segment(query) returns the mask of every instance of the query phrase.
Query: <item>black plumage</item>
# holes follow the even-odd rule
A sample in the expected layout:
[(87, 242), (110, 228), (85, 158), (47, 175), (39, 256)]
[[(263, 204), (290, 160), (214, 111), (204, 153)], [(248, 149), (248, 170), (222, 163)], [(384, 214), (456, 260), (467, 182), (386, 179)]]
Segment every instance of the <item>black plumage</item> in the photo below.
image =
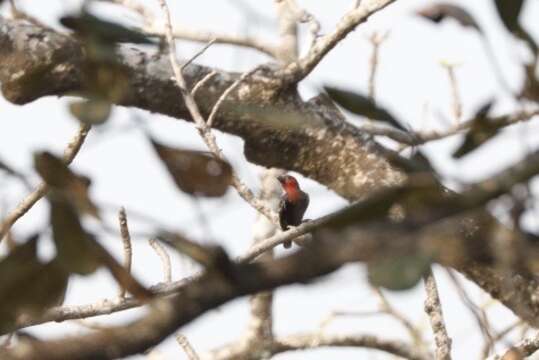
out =
[[(284, 190), (279, 207), (279, 218), (281, 229), (286, 231), (291, 226), (297, 226), (302, 223), (303, 217), (309, 204), (309, 196), (299, 188), (299, 184), (295, 178), (289, 175), (284, 175), (277, 178), (282, 184)], [(283, 244), (285, 248), (289, 248), (291, 245), (291, 241), (288, 241)]]

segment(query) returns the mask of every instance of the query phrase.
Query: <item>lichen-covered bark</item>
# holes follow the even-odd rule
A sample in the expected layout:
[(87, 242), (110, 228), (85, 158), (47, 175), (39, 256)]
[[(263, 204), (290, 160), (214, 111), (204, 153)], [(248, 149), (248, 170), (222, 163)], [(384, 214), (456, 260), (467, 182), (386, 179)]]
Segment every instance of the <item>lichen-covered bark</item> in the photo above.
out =
[[(214, 122), (214, 127), (222, 131), (240, 136), (245, 140), (245, 154), (250, 161), (266, 167), (277, 167), (297, 171), (324, 184), (344, 197), (352, 200), (359, 199), (381, 186), (393, 186), (404, 179), (404, 175), (391, 166), (383, 155), (381, 147), (344, 121), (335, 109), (318, 98), (304, 103), (294, 89), (281, 89), (281, 81), (273, 77), (274, 71), (268, 65), (256, 73), (228, 97)], [(84, 59), (80, 44), (72, 38), (25, 23), (0, 18), (0, 78), (4, 97), (13, 103), (24, 104), (47, 95), (60, 95), (81, 92), (81, 70)], [(190, 120), (190, 116), (184, 104), (179, 90), (172, 79), (172, 72), (167, 55), (155, 52), (144, 52), (129, 46), (119, 48), (119, 60), (127, 67), (129, 82), (128, 91), (118, 103), (125, 106), (131, 106), (183, 119)], [(195, 95), (203, 114), (208, 115), (220, 95), (238, 78), (239, 74), (219, 71)], [(192, 64), (185, 68), (184, 75), (191, 88), (213, 69)]]
[[(296, 171), (325, 185), (348, 200), (357, 200), (381, 188), (397, 185), (405, 179), (405, 175), (391, 164), (386, 150), (345, 121), (337, 109), (323, 96), (304, 102), (293, 88), (283, 87), (283, 81), (275, 75), (279, 72), (269, 65), (262, 68), (240, 86), (225, 102), (214, 123), (215, 128), (241, 137), (245, 142), (245, 154), (248, 160), (260, 165)], [(4, 97), (15, 104), (25, 104), (45, 96), (60, 96), (82, 92), (84, 52), (78, 42), (71, 37), (19, 21), (9, 20), (0, 17), (0, 80)], [(167, 57), (154, 51), (145, 52), (129, 46), (118, 49), (119, 59), (128, 73), (128, 92), (116, 103), (188, 120), (190, 116), (184, 104), (179, 90), (172, 79), (172, 71)], [(508, 274), (502, 275), (482, 265), (461, 266), (457, 261), (454, 265), (494, 297), (500, 300), (522, 318), (537, 326), (539, 311), (536, 301), (537, 284), (529, 279), (523, 280), (517, 275)], [(203, 114), (208, 115), (220, 95), (238, 78), (240, 74), (218, 71), (195, 95)], [(191, 88), (214, 69), (192, 64), (186, 67), (184, 75)], [(459, 221), (452, 225), (457, 230), (452, 236), (465, 236), (466, 231), (460, 229), (463, 223)], [(517, 283), (510, 294), (505, 291), (505, 283)]]

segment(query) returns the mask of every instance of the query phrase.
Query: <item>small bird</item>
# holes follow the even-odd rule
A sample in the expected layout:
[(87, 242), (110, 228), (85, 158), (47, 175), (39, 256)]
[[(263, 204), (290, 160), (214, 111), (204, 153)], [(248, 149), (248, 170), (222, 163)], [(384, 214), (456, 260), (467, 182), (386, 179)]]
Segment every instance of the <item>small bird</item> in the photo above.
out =
[[(277, 178), (283, 187), (284, 193), (282, 196), (279, 206), (279, 217), (281, 229), (286, 231), (291, 226), (297, 226), (301, 224), (305, 212), (309, 204), (309, 195), (301, 190), (297, 181), (293, 176), (287, 175), (282, 175)], [(291, 248), (291, 241), (288, 241), (283, 244), (285, 248)]]

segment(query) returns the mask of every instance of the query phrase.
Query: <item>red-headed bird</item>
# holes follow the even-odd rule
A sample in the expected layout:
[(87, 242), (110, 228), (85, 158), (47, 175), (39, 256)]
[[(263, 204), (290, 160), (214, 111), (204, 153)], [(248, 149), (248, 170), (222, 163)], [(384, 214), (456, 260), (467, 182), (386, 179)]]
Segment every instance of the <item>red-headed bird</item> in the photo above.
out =
[[(293, 176), (287, 175), (282, 175), (277, 178), (281, 184), (284, 190), (279, 207), (279, 219), (282, 230), (287, 230), (289, 226), (297, 226), (301, 224), (305, 212), (309, 204), (309, 195), (301, 190), (297, 181)], [(291, 241), (287, 241), (283, 243), (285, 248), (291, 248)]]

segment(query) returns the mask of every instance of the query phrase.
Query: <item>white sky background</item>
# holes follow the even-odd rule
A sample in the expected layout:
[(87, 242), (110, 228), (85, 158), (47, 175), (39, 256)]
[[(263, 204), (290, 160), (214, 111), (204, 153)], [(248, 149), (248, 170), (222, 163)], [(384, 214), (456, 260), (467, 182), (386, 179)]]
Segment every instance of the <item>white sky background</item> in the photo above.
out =
[[(462, 64), (456, 71), (466, 117), (491, 96), (497, 96), (501, 103), (494, 109), (501, 114), (514, 106), (503, 94), (486, 57), (479, 37), (475, 31), (463, 28), (451, 21), (437, 27), (412, 15), (412, 11), (433, 2), (425, 0), (400, 0), (361, 26), (332, 51), (301, 86), (306, 98), (314, 95), (323, 84), (333, 84), (366, 92), (371, 47), (367, 38), (374, 31), (391, 31), (388, 40), (382, 45), (377, 83), (377, 100), (415, 129), (443, 129), (439, 114), (451, 119), (449, 82), (440, 60), (449, 60)], [(203, 202), (202, 209), (209, 222), (210, 231), (200, 226), (192, 200), (177, 190), (140, 129), (133, 120), (134, 114), (140, 117), (144, 126), (162, 142), (176, 146), (205, 149), (192, 124), (141, 111), (116, 108), (112, 118), (105, 126), (93, 130), (74, 163), (73, 168), (93, 178), (92, 195), (99, 204), (108, 204), (108, 222), (114, 224), (118, 206), (126, 206), (132, 233), (146, 229), (132, 214), (139, 211), (200, 240), (214, 239), (236, 256), (249, 248), (254, 211), (231, 189), (225, 198)], [(315, 330), (330, 310), (376, 310), (377, 299), (370, 291), (362, 266), (348, 267), (310, 286), (292, 286), (278, 290), (275, 301), (275, 330), (278, 335)], [(66, 108), (66, 99), (46, 98), (22, 107), (12, 105), (0, 98), (0, 158), (29, 175), (36, 184), (39, 178), (31, 171), (32, 151), (43, 149), (61, 152), (78, 125)], [(170, 1), (175, 23), (198, 29), (249, 34), (276, 40), (277, 26), (272, 0), (200, 0), (196, 1)], [(425, 150), (443, 174), (463, 180), (479, 179), (504, 167), (539, 145), (538, 127), (528, 123), (507, 129), (503, 136), (456, 163), (450, 156), (458, 137), (426, 146)], [(197, 351), (202, 352), (236, 339), (242, 334), (248, 319), (247, 299), (239, 299), (208, 313), (182, 330)], [(480, 331), (443, 271), (436, 271), (449, 334), (453, 339), (454, 359), (477, 358), (482, 346)], [(491, 0), (456, 1), (473, 13), (487, 34), (508, 82), (516, 90), (522, 79), (518, 66), (525, 53), (504, 31), (497, 17)], [(385, 316), (337, 320), (328, 328), (328, 332), (378, 334), (385, 338), (409, 339), (398, 323)], [(215, 45), (196, 61), (229, 70), (245, 71), (268, 58), (253, 51)], [(116, 296), (118, 288), (102, 270), (96, 276), (72, 281), (66, 304), (81, 304)], [(162, 280), (161, 263), (144, 238), (134, 242), (134, 273), (148, 285)], [(351, 7), (352, 1), (305, 0), (298, 2), (321, 21), (323, 33), (331, 32), (339, 18)], [(392, 304), (422, 326), (429, 338), (431, 331), (423, 312), (424, 291), (421, 285), (410, 291), (388, 294)], [(219, 134), (219, 143), (245, 181), (256, 191), (261, 168), (246, 163), (242, 153), (242, 141), (235, 137)], [(315, 218), (345, 205), (344, 201), (315, 182), (301, 178), (301, 184), (312, 197), (306, 218)], [(277, 355), (276, 359), (389, 358), (386, 354), (353, 349), (322, 349)], [(77, 7), (78, 0), (27, 1), (21, 1), (24, 9), (50, 24), (60, 15)], [(20, 240), (33, 230), (45, 228), (47, 221), (47, 206), (43, 200), (13, 227)], [(24, 188), (0, 176), (0, 204), (5, 211), (13, 208), (25, 193)], [(523, 24), (539, 39), (539, 17), (539, 2), (530, 0), (523, 12)], [(35, 328), (35, 333), (48, 336), (87, 331), (75, 324), (48, 324)], [(498, 330), (515, 320), (509, 311), (499, 305), (488, 308), (492, 321)], [(156, 350), (166, 359), (184, 359), (184, 353), (171, 337)], [(100, 239), (114, 254), (121, 256), (121, 240), (104, 234)], [(173, 278), (179, 279), (193, 269), (173, 256)], [(179, 57), (189, 58), (202, 45), (178, 42)], [(130, 311), (90, 321), (123, 321), (141, 312)], [(238, 3), (248, 4), (261, 19), (247, 18)], [(471, 285), (471, 292), (481, 304), (488, 298)], [(109, 6), (100, 8), (112, 17), (116, 8)], [(43, 255), (50, 254), (50, 243), (43, 243)], [(157, 1), (146, 1), (158, 13)], [(538, 224), (530, 217), (529, 226), (536, 228)], [(124, 13), (116, 17), (126, 19)]]

